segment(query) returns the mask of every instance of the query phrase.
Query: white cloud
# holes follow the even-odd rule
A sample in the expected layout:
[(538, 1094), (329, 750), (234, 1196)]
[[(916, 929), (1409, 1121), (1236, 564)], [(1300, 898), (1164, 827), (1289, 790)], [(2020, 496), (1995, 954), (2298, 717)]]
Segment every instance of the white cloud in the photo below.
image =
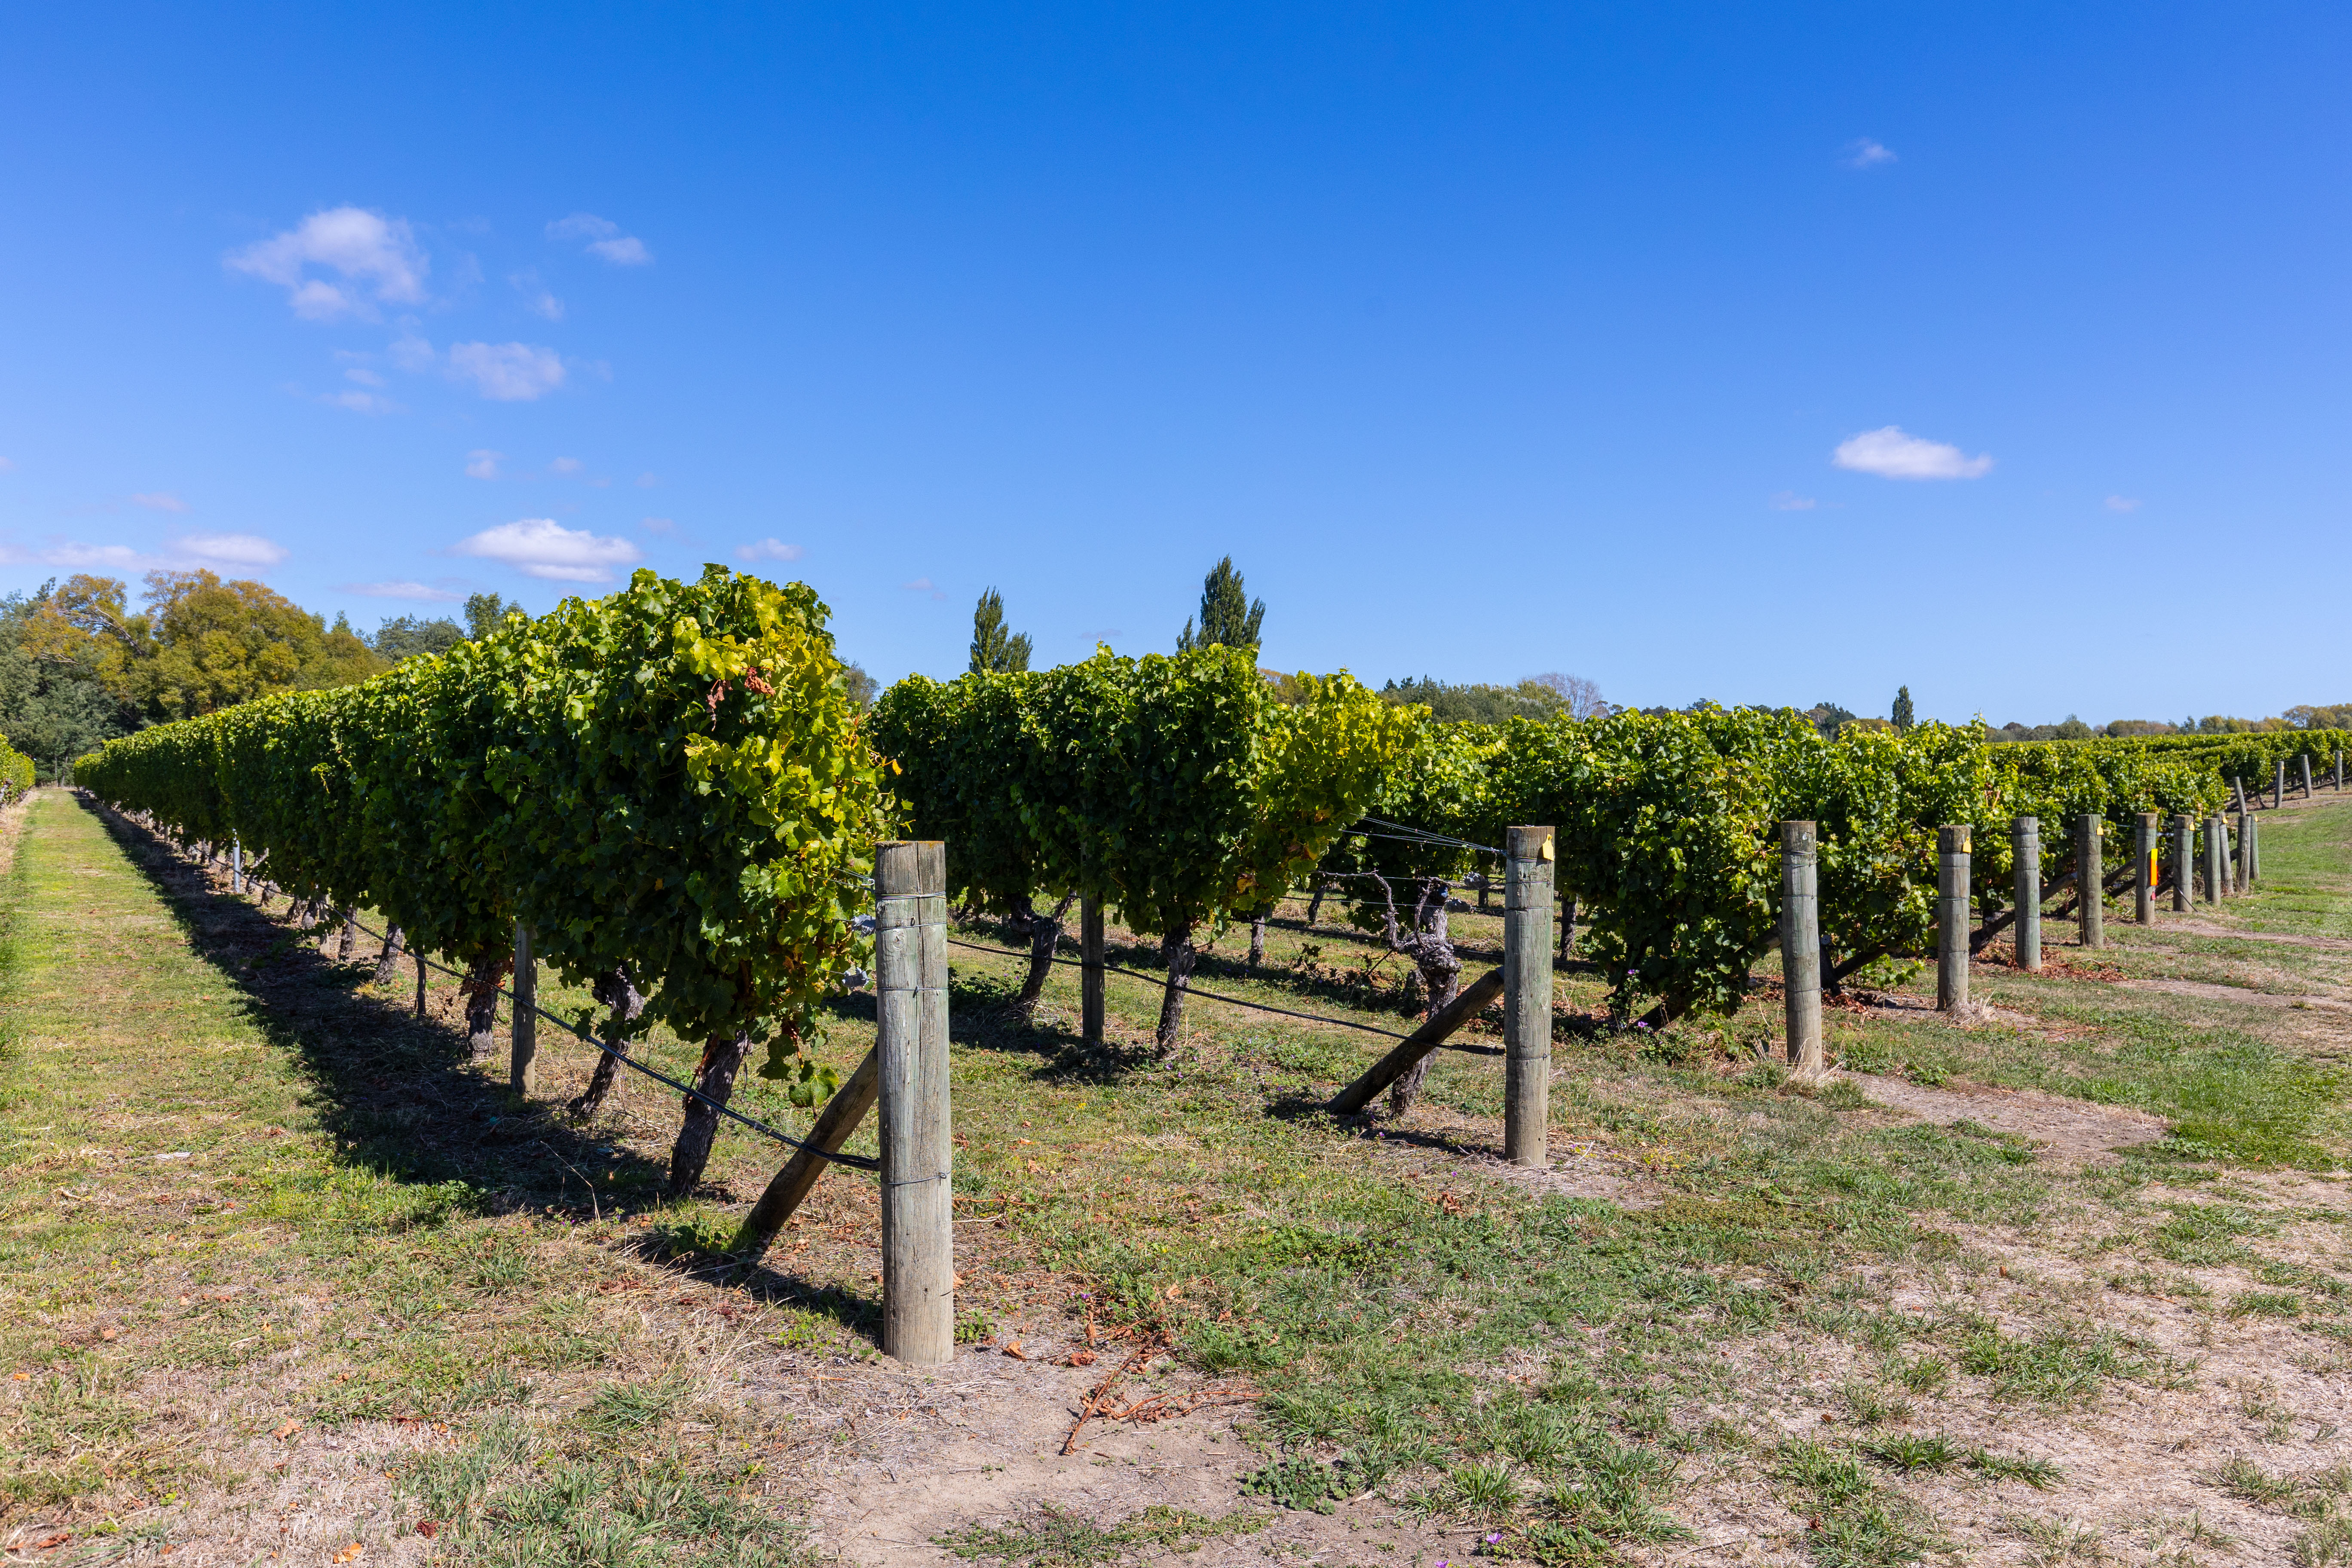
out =
[(909, 591), (927, 592), (933, 591), (934, 585), (929, 577), (919, 577), (901, 584), (903, 589)]
[(468, 453), (464, 471), (467, 477), (484, 480), (494, 480), (502, 477), (498, 467), (505, 454), (488, 449), (476, 449)]
[(525, 308), (551, 321), (562, 321), (565, 313), (564, 303), (544, 286), (535, 270), (528, 269), (509, 276), (509, 282), (524, 296)]
[(1859, 138), (1847, 145), (1843, 161), (1848, 168), (1867, 169), (1898, 162), (1897, 154), (1872, 138)]
[(156, 570), (209, 566), (230, 569), (268, 567), (284, 560), (289, 552), (270, 540), (251, 534), (197, 534), (169, 541), (160, 551), (150, 552), (121, 544), (95, 544), (79, 541), (55, 540), (35, 550), (0, 543), (0, 563), (33, 563), (68, 569), (130, 574)]
[(1768, 503), (1772, 510), (1783, 511), (1811, 510), (1816, 508), (1817, 502), (1814, 498), (1800, 496), (1791, 491), (1784, 490), (1774, 493)]
[(472, 380), (485, 398), (500, 401), (532, 401), (562, 385), (566, 368), (553, 350), (518, 342), (493, 345), (485, 342), (454, 343), (448, 352), (448, 372), (452, 378)]
[(412, 581), (384, 581), (373, 583), (339, 584), (336, 591), (362, 596), (435, 603), (457, 603), (464, 596), (457, 593)]
[(390, 399), (373, 393), (358, 391), (345, 391), (341, 393), (321, 395), (319, 402), (363, 415), (385, 415), (400, 411), (401, 405)]
[(166, 492), (135, 493), (129, 498), (133, 504), (151, 510), (174, 513), (184, 513), (189, 510), (187, 504), (175, 495)]
[(800, 545), (782, 542), (772, 536), (737, 549), (735, 554), (739, 560), (747, 563), (769, 560), (786, 563), (800, 560), (805, 552)]
[(639, 238), (633, 237), (622, 237), (617, 238), (595, 241), (587, 246), (588, 252), (616, 265), (635, 266), (650, 264), (653, 259), (651, 253)]
[[(373, 301), (415, 304), (425, 299), (423, 281), (430, 262), (416, 246), (407, 223), (349, 205), (313, 213), (296, 227), (224, 257), (227, 268), (286, 288), (294, 313), (306, 320), (329, 321), (346, 315), (373, 316)], [(339, 284), (307, 274), (311, 265), (335, 271), (345, 280)]]
[(2105, 500), (2104, 504), (2107, 510), (2120, 513), (2128, 513), (2137, 510), (2143, 503), (2139, 499), (2126, 498), (2120, 495), (2110, 495)]
[(580, 460), (574, 458), (563, 457), (552, 460), (550, 465), (551, 471), (558, 474), (568, 475), (578, 473), (583, 466)]
[(347, 379), (363, 386), (380, 388), (387, 384), (384, 377), (373, 371), (361, 366), (353, 366), (345, 370), (343, 374)]
[(547, 225), (548, 237), (554, 239), (585, 241), (584, 249), (617, 266), (637, 266), (649, 264), (654, 258), (640, 239), (622, 234), (618, 225), (593, 214), (577, 213)]
[(609, 581), (613, 568), (633, 564), (644, 556), (637, 545), (625, 539), (599, 537), (585, 530), (567, 530), (550, 518), (519, 520), (474, 534), (453, 547), (456, 553), (500, 562), (538, 578), (571, 582), (592, 583)]
[(409, 331), (388, 346), (387, 354), (396, 367), (411, 373), (420, 373), (434, 367), (437, 356), (429, 341)]
[(655, 488), (659, 482), (657, 476), (650, 472), (644, 472), (635, 481), (637, 488), (646, 489)]
[(274, 542), (250, 533), (187, 535), (173, 542), (177, 550), (207, 563), (233, 566), (264, 567), (275, 565), (285, 559), (289, 552)]
[(1979, 478), (1994, 466), (1990, 454), (1969, 458), (1957, 447), (1908, 435), (1898, 426), (1891, 426), (1851, 437), (1835, 448), (1832, 461), (1838, 468), (1898, 479), (1953, 479)]
[(667, 535), (675, 531), (677, 525), (673, 519), (663, 517), (647, 517), (641, 520), (640, 526), (647, 531), (655, 533)]

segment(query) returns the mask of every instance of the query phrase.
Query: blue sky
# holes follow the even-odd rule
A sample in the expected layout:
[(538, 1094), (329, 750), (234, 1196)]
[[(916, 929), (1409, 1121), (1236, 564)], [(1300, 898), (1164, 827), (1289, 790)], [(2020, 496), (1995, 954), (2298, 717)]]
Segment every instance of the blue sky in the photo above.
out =
[(489, 588), (541, 609), (646, 566), (685, 575), (710, 559), (812, 582), (833, 607), (842, 648), (881, 678), (961, 668), (973, 598), (993, 584), (1045, 660), (1171, 647), (1210, 565), (1229, 552), (1268, 605), (1265, 662), (1366, 677), (1586, 674), (1619, 702), (1837, 702), (1875, 713), (1907, 682), (1923, 715), (2000, 721), (2251, 712), (2352, 697), (2334, 605), (2347, 576), (2348, 13), (2326, 6), (1444, 6), (16, 7), (0, 71), (0, 591), (66, 572), (208, 563), (363, 626)]

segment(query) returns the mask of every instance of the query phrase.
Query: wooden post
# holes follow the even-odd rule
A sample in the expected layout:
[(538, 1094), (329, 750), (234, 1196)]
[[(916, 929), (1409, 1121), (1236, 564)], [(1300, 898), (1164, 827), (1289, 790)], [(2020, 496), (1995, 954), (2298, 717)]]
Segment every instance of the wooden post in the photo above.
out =
[(2136, 876), (2135, 900), (2135, 922), (2143, 925), (2151, 925), (2156, 888), (2156, 864), (2159, 816), (2153, 812), (2143, 812), (2137, 816), (2135, 834)]
[(1968, 825), (1947, 825), (1938, 827), (1939, 879), (1937, 906), (1937, 1010), (1951, 1013), (1965, 1013), (1969, 1007), (1971, 849), (1971, 827)]
[(1549, 1165), (1549, 1080), (1550, 1069), (1554, 980), (1551, 949), (1555, 855), (1552, 826), (1519, 826), (1506, 829), (1504, 971), (1505, 1000), (1505, 1158), (1516, 1165), (1540, 1168)]
[(2233, 776), (2231, 780), (2233, 795), (2233, 809), (2242, 815), (2248, 809), (2242, 778)]
[(2076, 871), (2080, 906), (2080, 945), (2093, 949), (2104, 947), (2104, 902), (2102, 837), (2103, 820), (2097, 814), (2085, 813), (2078, 820), (2076, 835)]
[(2193, 822), (2186, 813), (2173, 815), (2172, 823), (2172, 908), (2175, 912), (2188, 912), (2191, 906), (2191, 886), (2193, 879)]
[(2340, 794), (2344, 787), (2344, 751), (2339, 747), (2335, 753), (2334, 778), (2333, 788)]
[(1361, 1112), (1376, 1096), (1438, 1047), (1469, 1019), (1481, 1012), (1504, 993), (1504, 970), (1493, 968), (1464, 988), (1446, 1005), (1368, 1069), (1329, 1103), (1328, 1110), (1336, 1115), (1351, 1116)]
[(2024, 815), (2012, 820), (2012, 842), (2017, 912), (2014, 945), (2017, 966), (2024, 972), (2038, 972), (2042, 969), (2041, 913), (2042, 899), (2038, 817)]
[[(804, 1150), (796, 1150), (765, 1190), (728, 1249), (740, 1258), (758, 1259), (832, 1163)], [(870, 1048), (850, 1079), (828, 1100), (803, 1142), (814, 1148), (828, 1153), (839, 1152), (864, 1120), (876, 1100), (878, 1083), (878, 1055)]]
[(1101, 901), (1092, 895), (1081, 897), (1081, 973), (1082, 1039), (1087, 1045), (1098, 1047), (1103, 1043), (1105, 1013), (1104, 918)]
[(240, 895), (245, 891), (241, 837), (233, 837), (231, 856), (233, 892)]
[(519, 921), (515, 921), (510, 1063), (510, 1086), (517, 1094), (528, 1097), (535, 1089), (535, 967), (530, 927)]
[(2218, 903), (2221, 896), (2227, 856), (2227, 837), (2225, 819), (2221, 813), (2209, 815), (2206, 822), (2204, 863), (2205, 874), (2205, 897), (2208, 903)]
[(878, 1086), (882, 1157), (883, 1352), (908, 1365), (939, 1365), (952, 1360), (954, 1321), (944, 845), (938, 841), (894, 841), (880, 846), (876, 865)]
[(415, 1016), (420, 1019), (425, 1016), (427, 974), (425, 959), (421, 946), (414, 952), (416, 983), (415, 989)]
[(2281, 755), (2275, 762), (2273, 808), (2283, 807), (2286, 776), (2286, 764), (2284, 757)]
[(1794, 1077), (1806, 1081), (1818, 1081), (1826, 1072), (1822, 1018), (1816, 828), (1811, 821), (1785, 821), (1780, 824), (1782, 869), (1780, 930), (1787, 1036), (1786, 1058)]
[(2250, 888), (2258, 883), (2261, 878), (2261, 843), (2262, 822), (2259, 817), (2250, 818), (2247, 826), (2247, 846), (2248, 873), (2247, 881)]
[(2299, 753), (2298, 759), (2302, 796), (2306, 800), (2312, 798), (2314, 786), (2309, 752)]
[(2251, 842), (2252, 814), (2250, 810), (2242, 810), (2239, 817), (2232, 883), (2232, 891), (2242, 894), (2249, 890), (2252, 879)]

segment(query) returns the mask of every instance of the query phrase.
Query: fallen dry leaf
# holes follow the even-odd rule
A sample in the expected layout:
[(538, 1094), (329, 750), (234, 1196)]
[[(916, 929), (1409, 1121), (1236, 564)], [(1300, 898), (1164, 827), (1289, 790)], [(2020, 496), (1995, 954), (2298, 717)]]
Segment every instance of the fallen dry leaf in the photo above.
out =
[(1022, 1342), (1016, 1341), (1003, 1346), (1001, 1353), (1013, 1359), (1026, 1361), (1030, 1359), (1022, 1349)]
[(1067, 1363), (1074, 1366), (1085, 1366), (1093, 1364), (1099, 1359), (1094, 1352), (1083, 1350), (1073, 1352), (1067, 1359)]
[(302, 1424), (298, 1420), (289, 1420), (276, 1430), (273, 1435), (276, 1439), (283, 1441), (300, 1429)]

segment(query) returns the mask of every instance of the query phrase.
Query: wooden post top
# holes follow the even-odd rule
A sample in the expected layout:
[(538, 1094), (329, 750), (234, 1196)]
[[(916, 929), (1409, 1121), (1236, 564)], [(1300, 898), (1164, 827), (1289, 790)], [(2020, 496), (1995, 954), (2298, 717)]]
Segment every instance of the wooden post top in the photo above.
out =
[(1780, 824), (1781, 844), (1784, 853), (1813, 854), (1816, 845), (1816, 825), (1812, 820), (1784, 821)]
[(1553, 845), (1554, 827), (1549, 826), (1514, 826), (1507, 828), (1505, 849), (1507, 858), (1524, 860), (1551, 860), (1555, 858)]
[(939, 894), (945, 892), (944, 843), (940, 841), (888, 841), (877, 847), (875, 875), (876, 891), (880, 897)]
[(1939, 854), (1948, 855), (1970, 853), (1972, 825), (1941, 825), (1937, 830)]

